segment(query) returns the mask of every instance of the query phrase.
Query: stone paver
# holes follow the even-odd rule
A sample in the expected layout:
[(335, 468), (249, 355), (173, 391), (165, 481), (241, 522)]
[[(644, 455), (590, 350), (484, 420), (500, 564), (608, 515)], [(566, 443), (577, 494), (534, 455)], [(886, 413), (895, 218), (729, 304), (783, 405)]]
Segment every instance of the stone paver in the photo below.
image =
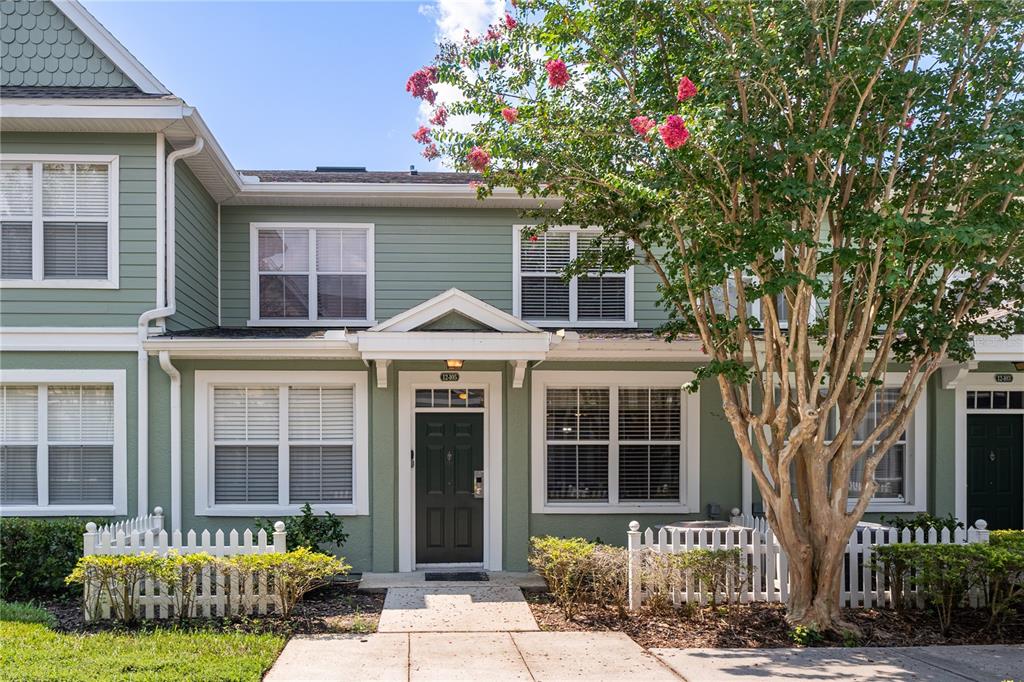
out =
[(293, 637), (287, 644), (274, 665), (264, 678), (264, 682), (286, 682), (297, 681), (310, 682), (352, 680), (390, 682), (408, 680), (409, 654), (409, 639), (405, 634), (378, 634), (367, 635), (330, 635)]
[(378, 625), (378, 632), (490, 632), (539, 630), (519, 587), (509, 586), (473, 586), (446, 587), (394, 588), (388, 591)]
[(637, 680), (645, 682), (680, 681), (678, 676), (623, 633), (605, 632), (516, 632), (512, 637), (535, 680), (539, 682), (589, 681), (596, 682), (626, 680)]
[(410, 653), (409, 678), (411, 682), (476, 682), (480, 680), (491, 682), (532, 681), (532, 677), (509, 633), (416, 633), (410, 635)]
[(798, 680), (802, 682), (818, 682), (883, 680), (888, 681), (961, 682), (968, 680), (998, 680), (1019, 678), (1024, 670), (1024, 647), (952, 647), (873, 648), (753, 649), (654, 649), (650, 651), (689, 682), (746, 682), (770, 680)]

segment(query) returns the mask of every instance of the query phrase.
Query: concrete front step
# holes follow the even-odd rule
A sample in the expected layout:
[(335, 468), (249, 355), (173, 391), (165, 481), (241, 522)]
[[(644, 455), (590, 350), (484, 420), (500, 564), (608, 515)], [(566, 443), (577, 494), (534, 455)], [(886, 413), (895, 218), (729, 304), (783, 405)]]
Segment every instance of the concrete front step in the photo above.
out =
[(457, 569), (438, 569), (434, 571), (419, 570), (411, 572), (393, 573), (377, 573), (369, 572), (362, 574), (358, 589), (365, 592), (382, 593), (392, 588), (485, 586), (514, 586), (528, 592), (547, 592), (547, 586), (543, 578), (532, 572), (500, 572), (486, 571), (489, 580), (485, 582), (447, 581), (425, 581), (426, 572), (451, 572)]
[(422, 587), (397, 587), (388, 589), (378, 626), (378, 632), (481, 632), (534, 631), (539, 629), (520, 588), (512, 585), (489, 585), (485, 583), (465, 583), (447, 584), (421, 583)]

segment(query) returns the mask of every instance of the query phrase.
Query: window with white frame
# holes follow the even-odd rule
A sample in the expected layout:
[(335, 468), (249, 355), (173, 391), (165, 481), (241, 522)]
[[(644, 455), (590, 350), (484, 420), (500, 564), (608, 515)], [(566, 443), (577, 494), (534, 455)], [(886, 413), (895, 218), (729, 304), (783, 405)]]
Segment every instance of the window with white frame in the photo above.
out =
[(626, 273), (590, 271), (585, 277), (575, 277), (568, 281), (563, 280), (562, 272), (571, 261), (599, 248), (600, 229), (552, 228), (539, 235), (525, 236), (520, 228), (516, 228), (517, 242), (515, 277), (515, 314), (525, 320), (544, 325), (560, 324), (582, 326), (624, 326), (633, 323), (632, 267)]
[(373, 318), (373, 226), (362, 224), (291, 224), (253, 224), (252, 229), (252, 323), (294, 324), (324, 322), (345, 322), (366, 323)]
[(534, 375), (534, 413), (538, 422), (534, 427), (535, 502), (546, 512), (583, 511), (590, 508), (655, 509), (679, 512), (696, 494), (696, 474), (686, 456), (691, 435), (696, 443), (696, 417), (687, 429), (687, 412), (694, 409), (696, 397), (683, 393), (683, 377), (676, 383), (671, 377), (648, 375), (631, 377), (629, 372), (599, 383), (572, 382), (571, 372)]
[(117, 287), (117, 198), (118, 166), (117, 157), (86, 156), (43, 158), (36, 155), (4, 156), (0, 165), (0, 281), (7, 286)]
[(197, 513), (214, 513), (251, 510), (290, 513), (307, 503), (323, 509), (349, 513), (366, 506), (364, 487), (366, 460), (365, 376), (361, 374), (359, 381), (318, 381), (308, 373), (282, 373), (292, 375), (255, 383), (240, 378), (246, 373), (224, 372), (199, 372), (197, 379), (197, 442), (208, 444), (197, 453), (197, 490), (207, 498), (197, 500)]
[(125, 459), (123, 426), (124, 416), (124, 396), (118, 394), (120, 382), (70, 383), (54, 381), (47, 383), (10, 383), (0, 386), (0, 504), (8, 513), (125, 513)]

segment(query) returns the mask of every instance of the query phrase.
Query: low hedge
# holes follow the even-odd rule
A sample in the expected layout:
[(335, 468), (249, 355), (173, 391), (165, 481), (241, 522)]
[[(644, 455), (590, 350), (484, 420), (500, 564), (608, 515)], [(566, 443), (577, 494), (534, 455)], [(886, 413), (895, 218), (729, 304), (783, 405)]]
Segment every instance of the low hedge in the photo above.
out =
[(0, 520), (0, 599), (11, 601), (26, 601), (67, 596), (70, 591), (64, 580), (83, 553), (83, 536), (86, 520), (77, 518), (41, 519), (18, 517), (5, 517)]

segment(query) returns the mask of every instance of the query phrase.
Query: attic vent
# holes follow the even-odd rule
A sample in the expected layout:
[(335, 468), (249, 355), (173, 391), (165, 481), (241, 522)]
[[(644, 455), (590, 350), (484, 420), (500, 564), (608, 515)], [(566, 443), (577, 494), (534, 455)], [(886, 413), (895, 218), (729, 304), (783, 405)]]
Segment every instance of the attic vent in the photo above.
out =
[(348, 166), (317, 166), (315, 170), (316, 172), (335, 173), (346, 173), (365, 172), (367, 171), (366, 167)]

